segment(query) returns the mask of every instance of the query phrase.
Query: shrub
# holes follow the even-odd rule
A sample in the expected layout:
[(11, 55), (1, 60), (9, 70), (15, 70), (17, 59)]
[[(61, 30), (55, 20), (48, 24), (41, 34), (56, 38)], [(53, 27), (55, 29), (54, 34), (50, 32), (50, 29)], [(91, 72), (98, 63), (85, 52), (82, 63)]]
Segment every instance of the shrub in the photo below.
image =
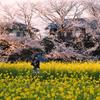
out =
[(41, 41), (41, 43), (44, 47), (45, 52), (47, 53), (51, 52), (54, 47), (54, 42), (53, 44), (52, 40), (49, 39), (51, 38), (46, 37), (42, 39), (44, 40)]

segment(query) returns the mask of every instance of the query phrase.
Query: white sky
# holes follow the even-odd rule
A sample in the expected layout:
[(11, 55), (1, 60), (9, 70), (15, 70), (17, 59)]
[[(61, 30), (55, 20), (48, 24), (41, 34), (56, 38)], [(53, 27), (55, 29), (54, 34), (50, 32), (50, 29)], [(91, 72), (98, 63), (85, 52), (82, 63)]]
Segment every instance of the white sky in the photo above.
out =
[[(26, 0), (4, 0), (0, 0), (0, 2), (7, 4), (13, 4), (17, 2), (26, 1)], [(37, 2), (40, 1), (49, 1), (47, 0), (27, 0), (27, 1)], [(76, 1), (88, 1), (86, 0), (73, 0)], [(72, 0), (68, 0), (70, 1)]]
[(12, 4), (16, 2), (17, 1), (22, 1), (20, 0), (0, 0), (1, 3), (8, 4)]
[[(17, 2), (26, 1), (26, 0), (1, 0), (0, 1), (1, 2), (5, 4), (13, 4)], [(37, 2), (40, 1), (46, 1), (44, 0), (27, 0), (27, 1)]]

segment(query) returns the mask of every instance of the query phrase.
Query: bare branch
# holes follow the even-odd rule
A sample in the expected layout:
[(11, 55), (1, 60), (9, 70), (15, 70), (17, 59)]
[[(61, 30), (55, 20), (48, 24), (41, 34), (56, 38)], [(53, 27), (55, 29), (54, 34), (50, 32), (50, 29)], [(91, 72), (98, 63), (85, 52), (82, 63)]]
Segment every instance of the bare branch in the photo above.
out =
[[(85, 9), (83, 9), (81, 4), (77, 4), (77, 2), (64, 0), (49, 0), (47, 4), (43, 6), (42, 4), (42, 6), (40, 5), (35, 8), (39, 15), (42, 19), (50, 22), (55, 22), (61, 24), (63, 24), (65, 20), (66, 19), (70, 17), (74, 19), (75, 18), (80, 15), (81, 15), (84, 10)], [(75, 10), (76, 8), (76, 12)], [(79, 10), (80, 9), (82, 10)]]
[(32, 26), (33, 22), (32, 24), (33, 20), (32, 22), (34, 15), (35, 10), (34, 12), (35, 3), (34, 5), (32, 2), (26, 1), (25, 3), (24, 1), (21, 3), (17, 3), (17, 4), (19, 11), (17, 14), (18, 18), (26, 24), (27, 26), (28, 33), (30, 34), (30, 37), (32, 37), (34, 33), (32, 30)]
[(17, 12), (15, 8), (14, 10), (14, 6), (10, 5), (6, 5), (0, 4), (0, 10), (2, 18), (4, 18), (4, 20), (10, 22), (14, 22), (16, 19), (16, 12)]
[(87, 6), (88, 12), (90, 15), (96, 18), (100, 18), (100, 1), (98, 0), (89, 0), (91, 1), (86, 1), (84, 5), (85, 6)]
[(33, 3), (29, 2), (23, 2), (21, 3), (17, 3), (17, 4), (19, 11), (17, 14), (19, 18), (19, 19), (23, 20), (26, 25), (31, 25), (34, 14), (34, 7), (35, 5)]

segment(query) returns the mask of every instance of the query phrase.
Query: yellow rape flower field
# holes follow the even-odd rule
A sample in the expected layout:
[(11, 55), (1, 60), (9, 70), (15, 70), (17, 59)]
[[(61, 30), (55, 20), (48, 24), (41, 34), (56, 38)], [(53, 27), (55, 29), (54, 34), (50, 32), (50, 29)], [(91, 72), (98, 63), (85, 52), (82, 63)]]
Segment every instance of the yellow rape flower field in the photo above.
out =
[(40, 68), (40, 73), (36, 74), (33, 71), (30, 62), (26, 62), (8, 63), (0, 63), (0, 100), (100, 100), (100, 62), (95, 62), (89, 61), (91, 62), (73, 62), (69, 63), (65, 62), (51, 62), (41, 63)]

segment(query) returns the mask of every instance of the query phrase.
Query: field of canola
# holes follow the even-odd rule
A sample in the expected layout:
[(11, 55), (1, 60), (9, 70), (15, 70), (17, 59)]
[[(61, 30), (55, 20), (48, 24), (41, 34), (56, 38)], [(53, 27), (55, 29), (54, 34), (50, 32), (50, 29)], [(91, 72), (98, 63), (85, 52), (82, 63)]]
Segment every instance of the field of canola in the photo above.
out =
[(81, 63), (75, 62), (71, 63), (57, 62), (53, 62), (41, 63), (40, 69), (40, 73), (38, 75), (34, 75), (34, 74), (32, 71), (32, 65), (31, 67), (30, 63), (22, 62), (18, 62), (20, 63), (12, 63), (14, 64), (6, 63), (0, 63), (0, 100), (100, 100), (100, 62), (83, 62), (85, 63), (79, 62)]

